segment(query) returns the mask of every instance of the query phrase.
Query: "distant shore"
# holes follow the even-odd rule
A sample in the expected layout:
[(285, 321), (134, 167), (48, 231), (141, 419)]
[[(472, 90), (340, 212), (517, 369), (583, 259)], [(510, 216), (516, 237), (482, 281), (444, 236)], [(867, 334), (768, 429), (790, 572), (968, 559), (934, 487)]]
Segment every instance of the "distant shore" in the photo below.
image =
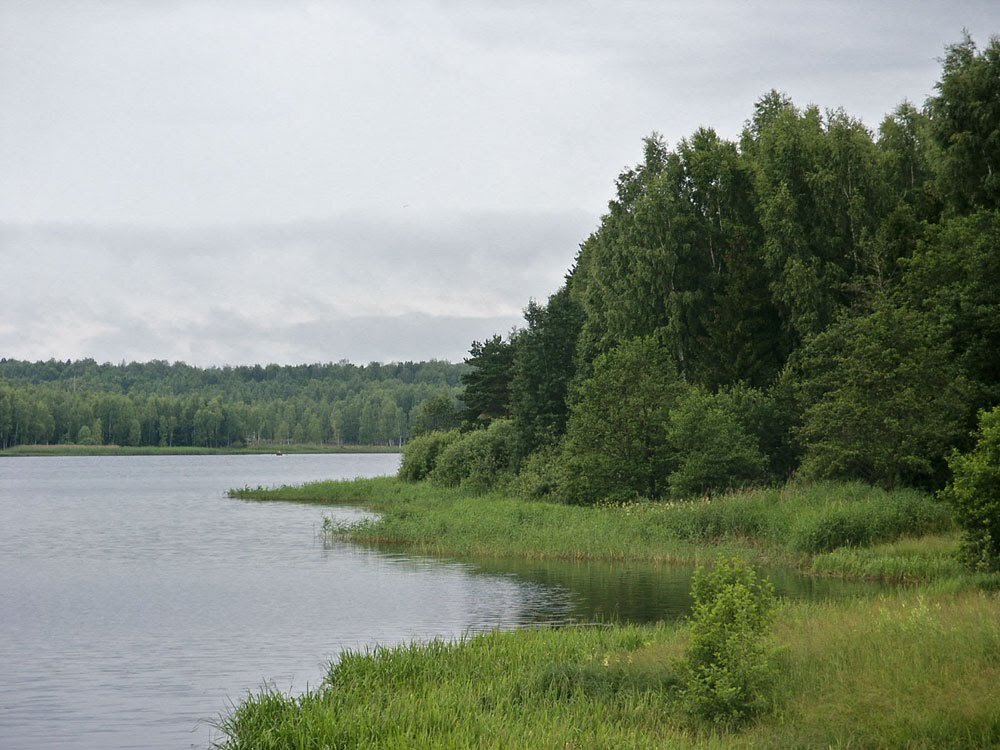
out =
[(0, 451), (0, 457), (51, 456), (131, 456), (154, 455), (209, 455), (260, 454), (327, 454), (350, 453), (399, 453), (401, 448), (394, 446), (380, 446), (303, 444), (237, 447), (167, 446), (134, 446), (59, 444), (57, 445), (20, 445)]

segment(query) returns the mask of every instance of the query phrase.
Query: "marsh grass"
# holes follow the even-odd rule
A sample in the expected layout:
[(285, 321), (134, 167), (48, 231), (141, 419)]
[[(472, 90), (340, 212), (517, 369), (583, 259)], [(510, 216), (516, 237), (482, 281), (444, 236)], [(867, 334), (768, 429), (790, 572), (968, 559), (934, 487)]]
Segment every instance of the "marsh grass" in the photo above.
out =
[(878, 598), (819, 603), (786, 603), (778, 610), (775, 627), (781, 670), (775, 711), (740, 731), (692, 725), (680, 698), (681, 665), (689, 643), (689, 630), (683, 624), (523, 630), (489, 633), (451, 643), (414, 644), (343, 655), (320, 687), (297, 697), (269, 691), (251, 695), (219, 723), (227, 748), (489, 748), (846, 747), (982, 748), (1000, 744), (1000, 609), (998, 596), (978, 591), (949, 595), (904, 591)]
[[(504, 557), (699, 563), (710, 561), (722, 554), (771, 565), (782, 564), (821, 574), (922, 581), (926, 576), (954, 572), (941, 553), (936, 556), (937, 573), (924, 556), (896, 554), (896, 565), (861, 565), (849, 552), (867, 549), (871, 544), (953, 529), (949, 509), (926, 494), (910, 490), (890, 492), (858, 483), (791, 484), (785, 487), (738, 492), (709, 499), (679, 502), (638, 502), (601, 506), (574, 506), (520, 498), (497, 492), (475, 495), (463, 490), (385, 478), (315, 483), (294, 487), (232, 489), (231, 496), (249, 499), (360, 505), (381, 513), (378, 519), (335, 531), (358, 543), (403, 546), (414, 552), (453, 556)], [(915, 573), (904, 568), (907, 560), (923, 566)]]

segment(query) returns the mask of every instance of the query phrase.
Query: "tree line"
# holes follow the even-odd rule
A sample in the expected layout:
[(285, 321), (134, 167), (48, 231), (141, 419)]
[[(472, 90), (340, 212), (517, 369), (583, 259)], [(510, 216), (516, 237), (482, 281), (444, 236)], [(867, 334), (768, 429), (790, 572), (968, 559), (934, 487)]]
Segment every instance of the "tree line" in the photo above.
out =
[(471, 344), (464, 394), (464, 430), (419, 438), (404, 459), (403, 476), (481, 487), (513, 482), (524, 493), (583, 503), (621, 499), (690, 497), (792, 477), (858, 479), (882, 486), (942, 487), (951, 478), (950, 455), (972, 448), (978, 415), (1000, 404), (1000, 39), (981, 49), (967, 35), (946, 50), (939, 82), (923, 106), (902, 102), (874, 132), (842, 110), (801, 107), (776, 90), (759, 98), (738, 139), (729, 140), (704, 127), (670, 147), (657, 133), (645, 139), (641, 162), (623, 171), (599, 228), (583, 242), (563, 285), (544, 303), (529, 301), (523, 328)]
[(157, 361), (143, 363), (99, 364), (93, 360), (30, 362), (0, 359), (0, 449), (22, 444), (113, 444), (129, 446), (187, 446), (232, 447), (278, 444), (398, 445), (419, 432), (458, 424), (460, 377), (466, 366), (438, 361), (359, 365), (346, 363), (287, 366), (200, 368), (181, 363)]

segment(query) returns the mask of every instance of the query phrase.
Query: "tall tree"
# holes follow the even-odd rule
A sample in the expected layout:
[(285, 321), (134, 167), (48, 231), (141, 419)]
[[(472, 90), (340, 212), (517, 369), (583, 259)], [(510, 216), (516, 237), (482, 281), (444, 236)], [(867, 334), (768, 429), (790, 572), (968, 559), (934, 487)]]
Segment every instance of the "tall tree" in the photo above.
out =
[(494, 419), (511, 417), (511, 387), (514, 371), (514, 362), (517, 334), (512, 334), (507, 340), (497, 334), (483, 342), (473, 341), (470, 350), (470, 356), (464, 360), (472, 369), (461, 376), (464, 385), (465, 419), (469, 424), (485, 424)]
[(1000, 208), (1000, 37), (993, 37), (981, 53), (966, 31), (961, 41), (948, 47), (943, 63), (942, 77), (936, 88), (938, 93), (928, 100), (933, 136), (940, 151), (939, 172), (942, 193), (947, 204), (957, 213)]

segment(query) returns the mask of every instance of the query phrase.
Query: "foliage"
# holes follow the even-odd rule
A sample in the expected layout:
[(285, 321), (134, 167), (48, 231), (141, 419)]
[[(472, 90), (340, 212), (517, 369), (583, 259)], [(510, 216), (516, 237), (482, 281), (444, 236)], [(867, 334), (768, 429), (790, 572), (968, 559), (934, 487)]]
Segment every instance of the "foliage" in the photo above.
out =
[[(920, 311), (941, 329), (941, 338), (948, 346), (965, 374), (976, 386), (975, 404), (982, 409), (1000, 402), (1000, 357), (995, 356), (1000, 349), (1000, 286), (996, 281), (1000, 276), (1000, 209), (947, 219), (926, 230), (913, 255), (903, 263), (903, 277), (897, 293), (901, 304)], [(970, 408), (970, 418), (976, 411)]]
[(695, 387), (680, 398), (674, 409), (670, 412), (667, 440), (673, 449), (676, 467), (668, 476), (670, 495), (677, 498), (711, 494), (744, 486), (760, 480), (764, 474), (764, 459), (753, 439), (743, 428), (732, 411), (727, 409), (727, 401)]
[(398, 474), (401, 479), (412, 481), (417, 481), (427, 478), (435, 468), (440, 454), (450, 445), (460, 439), (459, 430), (426, 432), (410, 440), (404, 448), (402, 460)]
[(807, 342), (798, 361), (798, 381), (804, 419), (798, 434), (806, 450), (801, 470), (806, 477), (854, 478), (891, 487), (903, 484), (933, 486), (941, 481), (945, 456), (962, 431), (968, 395), (967, 386), (939, 332), (923, 316), (904, 308), (884, 307), (867, 316), (843, 319)]
[(940, 189), (953, 209), (962, 213), (980, 208), (1000, 209), (1000, 38), (994, 37), (981, 53), (967, 32), (961, 41), (948, 47), (943, 63), (942, 77), (936, 87), (938, 93), (928, 100), (933, 135), (940, 152)]
[(511, 335), (506, 341), (498, 334), (482, 342), (474, 341), (470, 349), (470, 357), (464, 360), (471, 368), (462, 375), (462, 383), (464, 387), (463, 400), (465, 404), (465, 422), (470, 425), (483, 426), (493, 419), (511, 417), (511, 382), (513, 378), (516, 335)]
[(727, 726), (738, 726), (767, 711), (772, 706), (776, 669), (774, 650), (767, 637), (776, 604), (773, 586), (765, 579), (759, 578), (752, 567), (738, 559), (720, 561), (711, 572), (701, 568), (696, 570), (692, 584), (691, 640), (683, 673), (681, 691), (686, 709), (700, 720)]
[(511, 388), (511, 409), (519, 442), (518, 451), (520, 456), (525, 456), (555, 440), (565, 432), (568, 418), (568, 389), (575, 372), (575, 352), (583, 317), (582, 309), (571, 296), (566, 286), (549, 298), (545, 307), (530, 301), (525, 313), (527, 328), (518, 334)]
[(428, 475), (431, 480), (445, 486), (459, 486), (477, 492), (486, 491), (509, 480), (515, 468), (516, 452), (516, 436), (512, 422), (504, 419), (494, 419), (489, 426), (468, 432), (449, 442), (438, 455), (434, 469)]
[(461, 426), (461, 412), (454, 397), (445, 392), (416, 404), (410, 413), (410, 432), (413, 437), (436, 431), (447, 431)]
[(954, 507), (957, 520), (963, 529), (964, 536), (962, 547), (963, 556), (967, 564), (974, 569), (986, 571), (1000, 571), (1000, 406), (980, 414), (978, 438), (974, 449), (966, 455), (954, 454), (948, 461), (955, 478), (942, 494)]
[(560, 487), (563, 482), (562, 476), (563, 464), (561, 457), (562, 448), (561, 444), (545, 446), (536, 450), (525, 459), (511, 485), (510, 490), (513, 494), (533, 499), (558, 497)]
[(651, 336), (629, 340), (595, 360), (592, 376), (581, 384), (576, 401), (572, 406), (562, 457), (564, 464), (561, 497), (572, 503), (591, 503), (607, 498), (661, 497), (668, 492), (667, 477), (676, 464), (666, 436), (670, 410), (686, 389), (676, 372), (669, 354)]
[(436, 398), (454, 402), (465, 366), (439, 362), (354, 365), (345, 362), (322, 365), (204, 368), (161, 362), (98, 365), (94, 360), (32, 362), (4, 359), (0, 361), (0, 449), (27, 444), (69, 444), (79, 441), (94, 445), (226, 447), (311, 444), (355, 445), (362, 443), (397, 446), (409, 437), (412, 418), (420, 415), (423, 402)]

